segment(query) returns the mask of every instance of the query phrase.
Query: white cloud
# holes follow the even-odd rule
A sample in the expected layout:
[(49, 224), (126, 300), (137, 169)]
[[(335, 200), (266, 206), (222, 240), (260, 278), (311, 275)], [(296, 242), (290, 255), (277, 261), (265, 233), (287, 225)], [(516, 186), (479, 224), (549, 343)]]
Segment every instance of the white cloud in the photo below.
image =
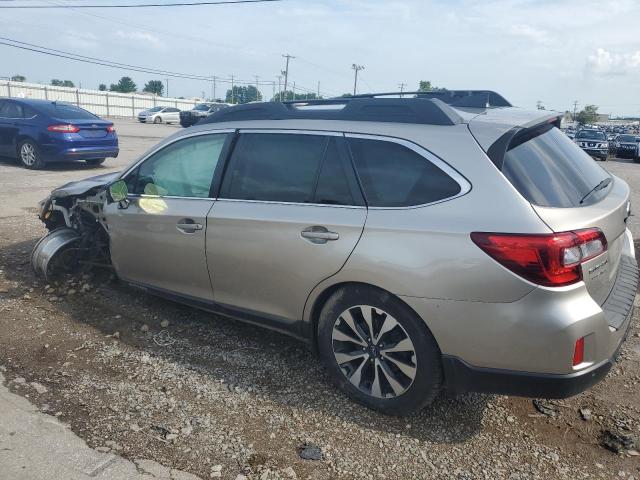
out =
[(63, 34), (63, 40), (65, 44), (72, 47), (76, 49), (88, 50), (97, 48), (99, 45), (98, 37), (91, 32), (87, 32), (72, 30), (66, 30)]
[(147, 32), (135, 31), (125, 31), (119, 30), (115, 32), (116, 36), (122, 39), (135, 41), (138, 42), (144, 42), (148, 45), (155, 46), (160, 46), (162, 42), (159, 38), (152, 34)]
[(587, 72), (604, 76), (621, 76), (630, 74), (640, 72), (640, 50), (630, 53), (620, 53), (612, 52), (603, 48), (598, 48), (594, 54), (588, 56), (586, 64)]
[(525, 24), (514, 24), (509, 26), (507, 30), (508, 33), (513, 36), (522, 38), (522, 39), (527, 41), (531, 41), (542, 44), (546, 44), (550, 43), (549, 33), (545, 30), (537, 28), (531, 25)]

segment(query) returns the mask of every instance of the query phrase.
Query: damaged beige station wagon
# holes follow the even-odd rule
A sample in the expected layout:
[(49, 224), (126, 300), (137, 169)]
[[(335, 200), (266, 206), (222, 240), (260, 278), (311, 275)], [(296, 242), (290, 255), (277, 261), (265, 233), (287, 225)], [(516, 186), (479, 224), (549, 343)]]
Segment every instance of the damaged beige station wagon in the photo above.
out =
[(625, 224), (630, 214), (629, 186), (604, 170), (560, 132), (558, 113), (515, 109), (500, 95), (487, 91), (443, 91), (359, 96), (321, 101), (259, 103), (227, 108), (166, 139), (125, 170), (58, 187), (42, 204), (40, 217), (51, 232), (36, 245), (31, 259), (35, 271), (45, 277), (83, 265), (111, 266), (122, 281), (185, 304), (287, 333), (310, 344), (320, 355), (334, 383), (351, 397), (370, 407), (391, 414), (405, 414), (427, 405), (442, 390), (452, 394), (473, 391), (540, 397), (566, 397), (585, 390), (606, 376), (628, 331), (638, 277), (632, 237)]

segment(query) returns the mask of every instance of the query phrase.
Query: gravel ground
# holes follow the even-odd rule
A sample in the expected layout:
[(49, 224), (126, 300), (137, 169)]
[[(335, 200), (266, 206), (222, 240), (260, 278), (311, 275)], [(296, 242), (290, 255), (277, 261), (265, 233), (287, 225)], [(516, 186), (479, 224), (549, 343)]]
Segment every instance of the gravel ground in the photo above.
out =
[[(31, 208), (21, 206), (23, 214), (0, 217), (0, 361), (10, 389), (34, 402), (40, 409), (63, 420), (92, 447), (133, 459), (146, 458), (205, 478), (248, 479), (414, 479), (549, 479), (610, 478), (640, 479), (637, 439), (640, 435), (640, 395), (639, 390), (640, 332), (637, 314), (619, 362), (604, 382), (587, 392), (565, 401), (548, 401), (481, 395), (441, 398), (423, 412), (404, 418), (383, 416), (351, 402), (332, 387), (317, 358), (301, 344), (284, 336), (185, 307), (128, 288), (104, 272), (69, 278), (47, 285), (33, 276), (28, 262), (31, 248), (44, 231)], [(611, 167), (623, 171), (632, 185), (640, 180), (633, 164)], [(15, 176), (24, 171), (6, 164), (0, 167), (0, 184), (6, 168)], [(0, 193), (0, 203), (10, 202), (12, 197)]]

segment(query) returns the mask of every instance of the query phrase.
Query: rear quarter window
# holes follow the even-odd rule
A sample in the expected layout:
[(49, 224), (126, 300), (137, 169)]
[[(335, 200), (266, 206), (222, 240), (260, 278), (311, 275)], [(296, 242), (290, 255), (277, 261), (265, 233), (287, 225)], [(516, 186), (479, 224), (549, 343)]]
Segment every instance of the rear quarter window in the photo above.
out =
[(401, 144), (392, 141), (356, 138), (349, 138), (348, 140), (358, 176), (363, 187), (367, 203), (370, 207), (405, 207), (421, 205), (436, 202), (458, 195), (462, 189), (460, 184), (426, 158)]
[(585, 199), (584, 203), (580, 203), (584, 196), (600, 182), (610, 175), (557, 128), (553, 128), (512, 148), (505, 154), (502, 171), (505, 176), (524, 198), (536, 206), (567, 208), (590, 205), (602, 199), (607, 194), (608, 188), (595, 192)]

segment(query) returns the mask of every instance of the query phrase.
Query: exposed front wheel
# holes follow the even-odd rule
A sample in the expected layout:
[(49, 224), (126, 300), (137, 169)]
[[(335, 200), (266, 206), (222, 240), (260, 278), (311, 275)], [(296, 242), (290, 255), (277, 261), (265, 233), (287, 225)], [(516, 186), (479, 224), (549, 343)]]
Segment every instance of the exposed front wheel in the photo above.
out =
[(431, 403), (438, 394), (442, 383), (441, 355), (435, 340), (422, 320), (407, 306), (389, 293), (367, 286), (352, 286), (339, 290), (332, 295), (324, 306), (320, 314), (318, 329), (318, 346), (323, 361), (334, 383), (353, 399), (371, 408), (391, 415), (406, 415)]
[(44, 167), (44, 163), (41, 158), (41, 154), (37, 145), (34, 141), (30, 140), (25, 140), (20, 143), (18, 147), (18, 156), (21, 162), (26, 168), (31, 169), (40, 169)]
[(155, 117), (154, 122), (152, 123), (157, 124), (162, 123), (162, 121), (161, 117)]

